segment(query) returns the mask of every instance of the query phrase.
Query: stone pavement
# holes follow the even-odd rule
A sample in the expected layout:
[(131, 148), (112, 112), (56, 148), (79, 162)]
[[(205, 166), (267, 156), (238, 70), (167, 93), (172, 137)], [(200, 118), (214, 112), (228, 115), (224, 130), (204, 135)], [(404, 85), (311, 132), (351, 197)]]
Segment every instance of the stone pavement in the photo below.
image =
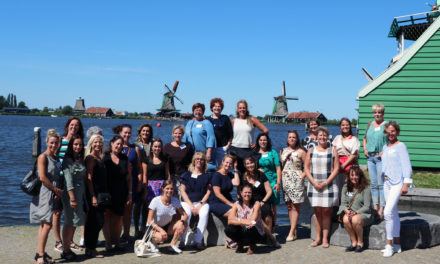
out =
[[(185, 250), (182, 255), (170, 255), (163, 252), (161, 257), (145, 259), (137, 258), (134, 254), (131, 247), (127, 253), (108, 257), (101, 259), (85, 259), (80, 252), (78, 262), (89, 264), (97, 263), (101, 264), (120, 263), (190, 263), (194, 264), (203, 263), (232, 263), (236, 264), (243, 263), (253, 263), (257, 264), (270, 263), (347, 263), (351, 264), (356, 263), (427, 263), (431, 264), (436, 263), (440, 263), (440, 246), (426, 249), (414, 249), (403, 252), (387, 259), (383, 258), (379, 250), (367, 250), (361, 253), (345, 253), (343, 247), (333, 246), (327, 249), (319, 247), (313, 248), (308, 245), (313, 241), (309, 238), (310, 234), (309, 226), (301, 226), (299, 229), (299, 239), (291, 242), (284, 243), (285, 233), (289, 228), (286, 226), (280, 226), (277, 230), (282, 247), (281, 249), (275, 250), (265, 246), (258, 246), (256, 254), (249, 256), (245, 254), (238, 254), (233, 251), (220, 246), (214, 247), (210, 247), (203, 251), (199, 252), (192, 250)], [(36, 251), (38, 226), (4, 226), (0, 228), (0, 263), (34, 263), (33, 258)], [(51, 231), (46, 249), (49, 254), (55, 258), (59, 258), (59, 254), (53, 250), (54, 241), (52, 232)], [(165, 247), (161, 245), (161, 251), (166, 252)], [(57, 259), (57, 263), (64, 263), (62, 259)], [(76, 236), (75, 241), (79, 241)]]

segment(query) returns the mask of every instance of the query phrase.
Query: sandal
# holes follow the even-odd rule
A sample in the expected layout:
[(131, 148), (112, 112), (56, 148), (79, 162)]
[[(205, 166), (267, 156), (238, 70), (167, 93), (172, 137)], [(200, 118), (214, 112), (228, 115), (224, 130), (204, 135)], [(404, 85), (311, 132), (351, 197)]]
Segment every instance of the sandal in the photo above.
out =
[(52, 264), (50, 263), (55, 263), (55, 261), (51, 256), (47, 254), (47, 251), (46, 253), (45, 251), (44, 256), (46, 262)]
[(70, 249), (76, 251), (81, 252), (85, 249), (74, 242), (72, 241), (71, 240)]
[(71, 261), (69, 260), (72, 260), (76, 259), (77, 256), (73, 251), (69, 250), (71, 251), (61, 253), (61, 258)]
[[(44, 255), (39, 255), (37, 252), (34, 258), (37, 263), (42, 264), (49, 264), (46, 259)], [(38, 262), (39, 259), (42, 259), (42, 262)]]
[(309, 245), (312, 247), (316, 247), (322, 243), (320, 241), (316, 241), (316, 240)]
[(95, 250), (97, 249), (88, 249), (86, 248), (85, 252), (85, 256), (88, 258), (104, 258), (104, 255), (100, 254)]
[(62, 253), (64, 251), (64, 247), (63, 246), (62, 241), (56, 241), (54, 248), (54, 250), (60, 253)]
[(225, 247), (231, 249), (237, 249), (237, 243), (235, 241), (231, 240), (228, 241), (228, 239), (225, 244)]

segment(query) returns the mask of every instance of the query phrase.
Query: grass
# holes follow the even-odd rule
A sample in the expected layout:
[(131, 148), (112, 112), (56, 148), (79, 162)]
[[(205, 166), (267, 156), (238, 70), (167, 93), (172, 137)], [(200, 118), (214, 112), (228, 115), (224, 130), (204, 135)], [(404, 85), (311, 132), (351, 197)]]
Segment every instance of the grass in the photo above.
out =
[[(440, 187), (440, 172), (414, 171), (413, 172), (412, 178), (415, 186), (415, 187), (420, 188), (426, 188), (439, 189)], [(369, 178), (368, 172), (364, 171), (365, 175)]]

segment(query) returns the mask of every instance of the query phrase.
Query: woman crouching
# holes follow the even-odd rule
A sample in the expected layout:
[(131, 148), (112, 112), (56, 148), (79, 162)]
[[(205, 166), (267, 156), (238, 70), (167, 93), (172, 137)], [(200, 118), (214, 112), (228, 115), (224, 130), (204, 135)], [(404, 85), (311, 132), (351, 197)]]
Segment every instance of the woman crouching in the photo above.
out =
[(174, 188), (173, 181), (169, 179), (163, 182), (162, 188), (162, 195), (155, 197), (151, 202), (149, 206), (148, 224), (152, 226), (154, 230), (154, 233), (152, 237), (152, 243), (149, 245), (151, 249), (157, 252), (158, 250), (156, 244), (166, 241), (170, 235), (174, 235), (170, 243), (170, 251), (179, 254), (183, 252), (178, 246), (179, 239), (183, 234), (187, 226), (187, 221), (188, 217), (183, 209), (179, 199), (173, 196)]

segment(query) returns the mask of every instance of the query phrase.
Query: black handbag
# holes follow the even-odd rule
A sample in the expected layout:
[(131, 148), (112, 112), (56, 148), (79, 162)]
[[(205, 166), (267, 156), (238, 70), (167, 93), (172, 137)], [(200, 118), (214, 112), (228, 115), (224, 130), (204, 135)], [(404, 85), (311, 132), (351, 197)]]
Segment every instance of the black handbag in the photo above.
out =
[(111, 194), (109, 193), (98, 193), (97, 200), (98, 206), (111, 206), (112, 203), (111, 198)]
[(34, 163), (33, 167), (26, 175), (21, 182), (20, 185), (21, 190), (27, 194), (33, 196), (37, 196), (39, 195), (42, 183), (40, 180), (38, 175), (37, 164), (38, 159), (36, 159)]

